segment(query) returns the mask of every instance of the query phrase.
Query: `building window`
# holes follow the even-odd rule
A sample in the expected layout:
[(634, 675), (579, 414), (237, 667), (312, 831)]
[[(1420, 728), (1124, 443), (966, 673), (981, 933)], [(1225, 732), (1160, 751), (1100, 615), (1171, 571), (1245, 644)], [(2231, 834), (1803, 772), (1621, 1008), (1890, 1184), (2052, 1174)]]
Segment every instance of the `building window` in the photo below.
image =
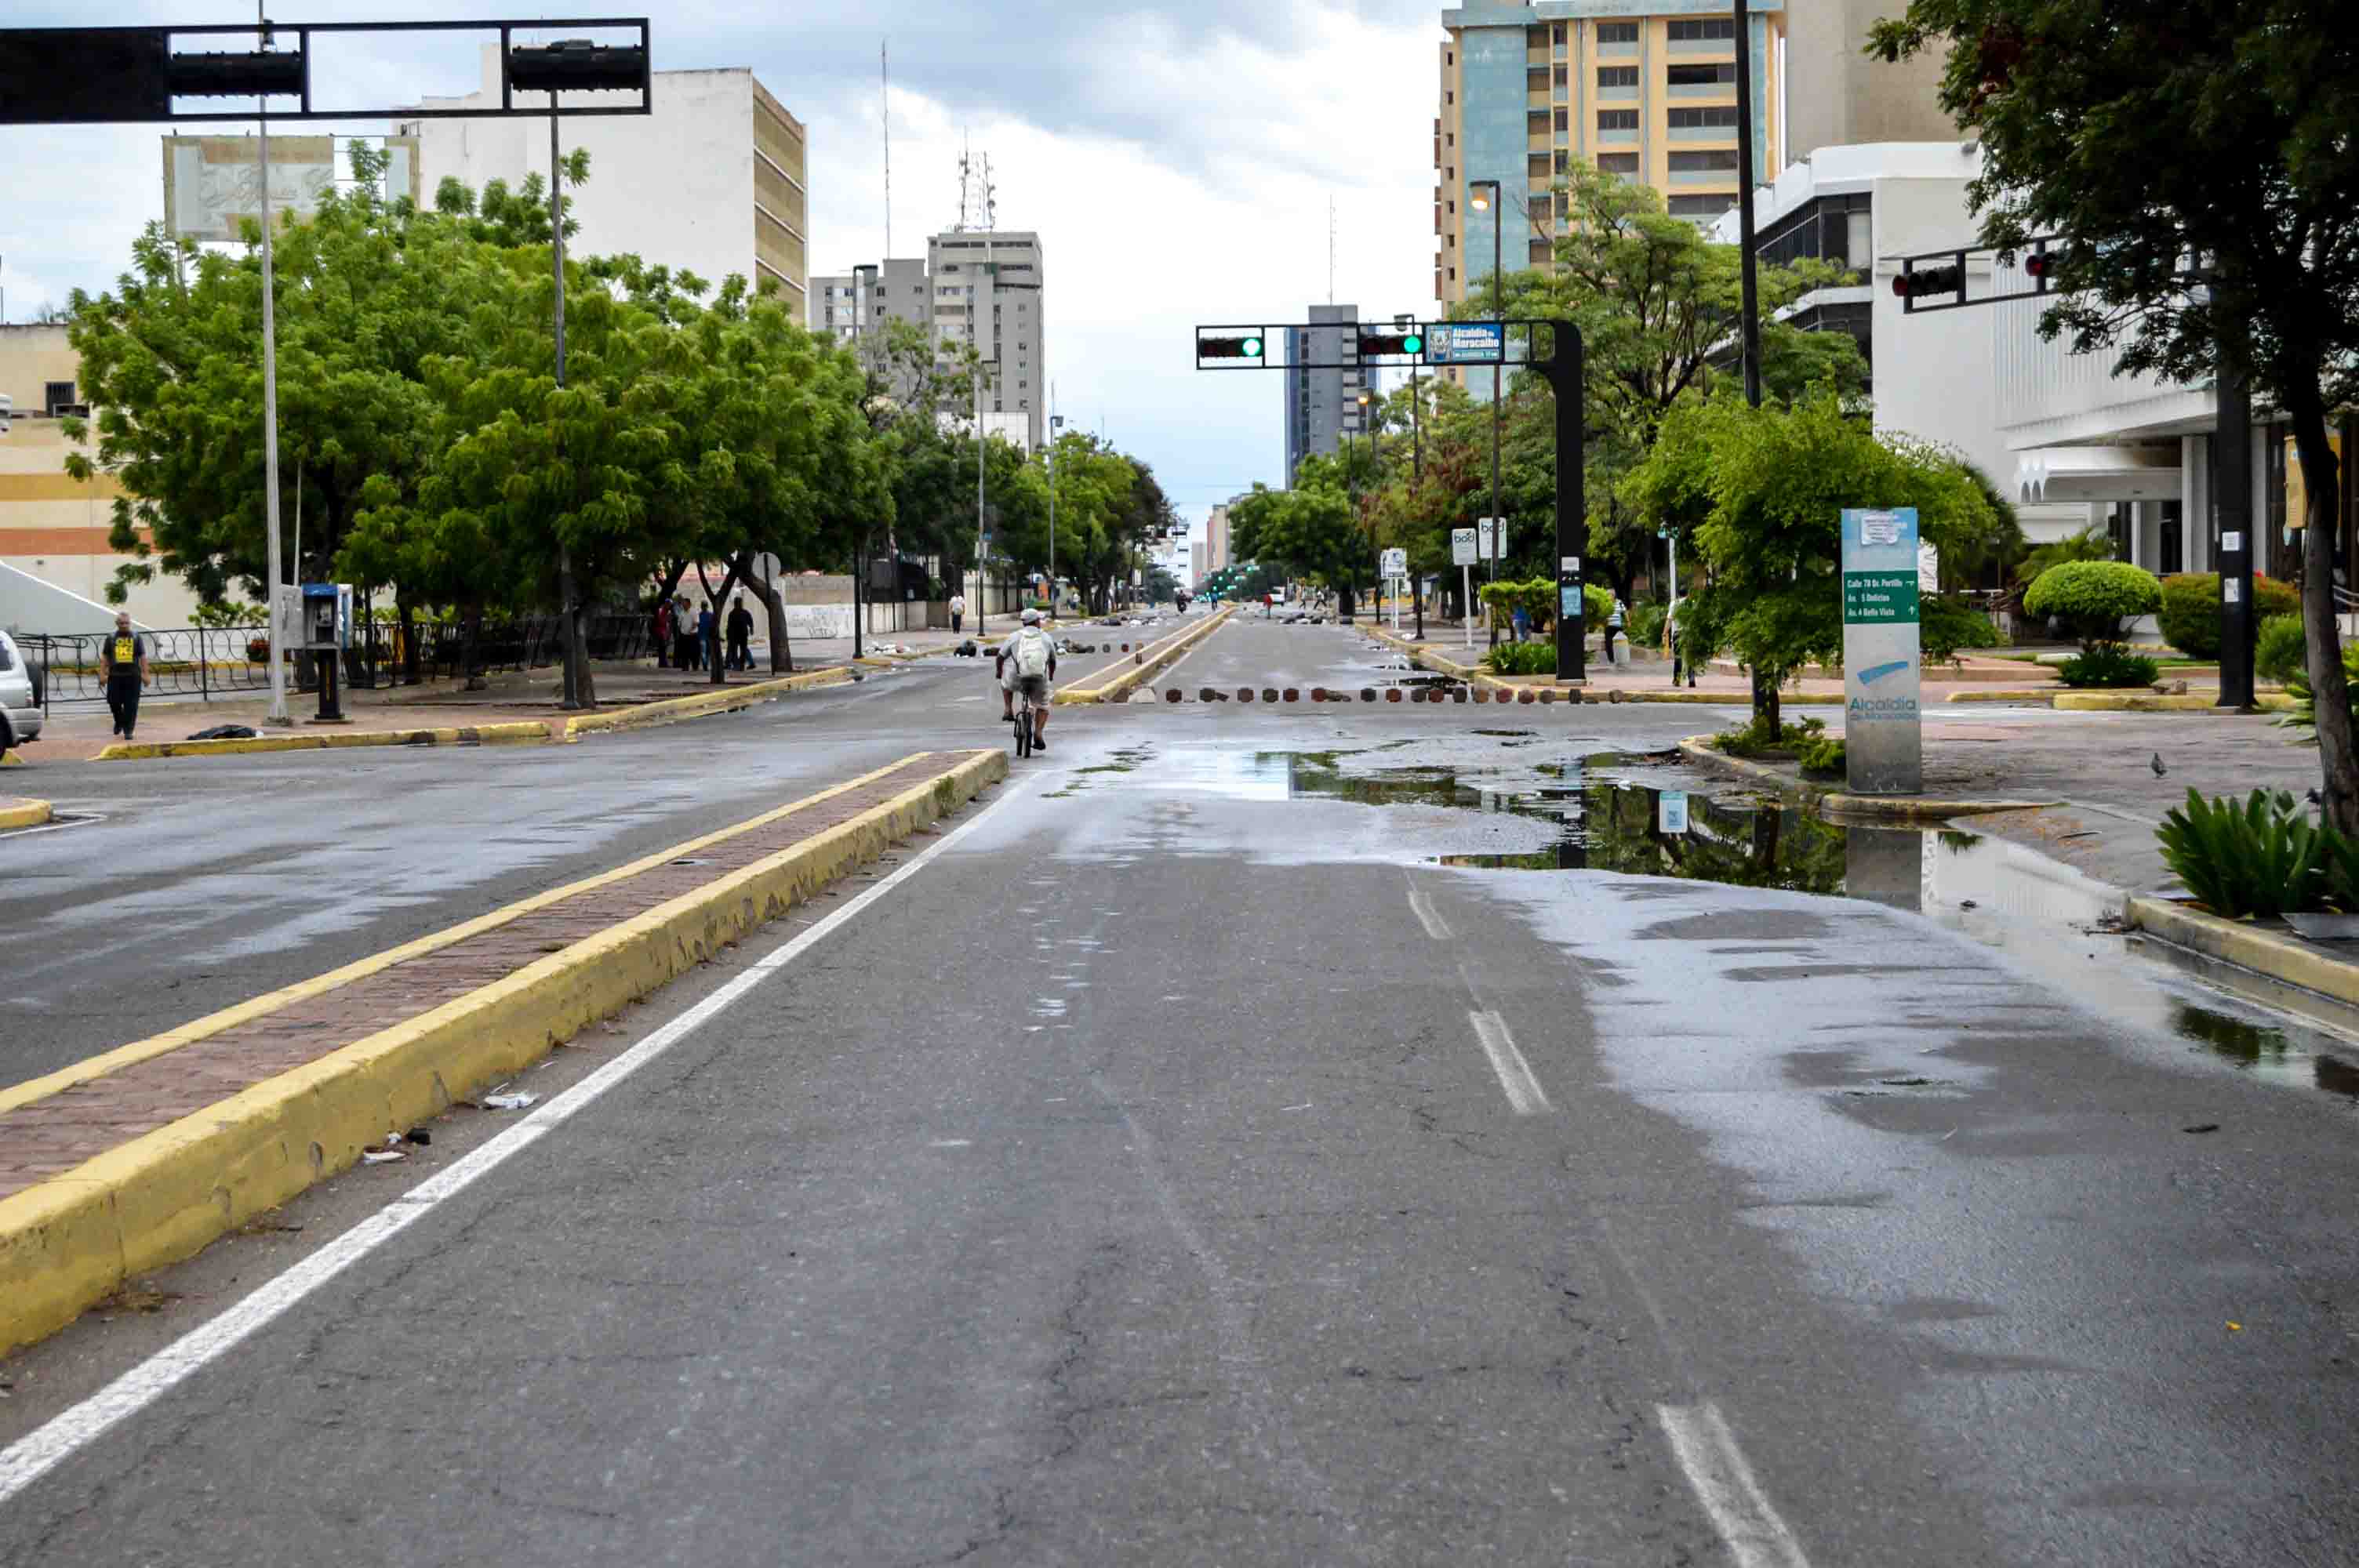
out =
[(1545, 48), (1549, 40), (1549, 27), (1544, 24), (1527, 26), (1527, 47)]
[[(1635, 110), (1603, 110), (1598, 112), (1597, 119), (1598, 128), (1601, 132), (1613, 131), (1636, 131), (1638, 127), (1639, 113)], [(1675, 116), (1679, 112), (1673, 111)]]
[(1454, 91), (1449, 90), (1445, 90), (1445, 105), (1454, 104)]
[(58, 416), (62, 410), (76, 405), (76, 383), (70, 381), (48, 382), (44, 384), (43, 406), (50, 416)]
[(1446, 269), (1448, 281), (1454, 283), (1457, 279), (1457, 275), (1454, 266)]
[(1535, 135), (1546, 134), (1550, 123), (1550, 115), (1547, 109), (1534, 109), (1527, 112), (1527, 133)]
[(1597, 85), (1602, 90), (1623, 88), (1636, 88), (1638, 84), (1638, 68), (1635, 66), (1611, 66), (1599, 68), (1597, 71)]
[(1638, 40), (1638, 24), (1634, 21), (1620, 22), (1601, 22), (1596, 25), (1596, 38), (1599, 44), (1636, 44)]
[(1568, 172), (1569, 168), (1570, 155), (1566, 150), (1559, 149), (1553, 155), (1552, 173), (1560, 175)]
[(1549, 240), (1543, 238), (1534, 238), (1528, 243), (1528, 260), (1533, 264), (1545, 264), (1553, 261), (1552, 244)]
[(1670, 41), (1734, 41), (1734, 26), (1733, 18), (1673, 20), (1668, 24), (1668, 37)]
[(1552, 43), (1560, 48), (1567, 42), (1567, 27), (1564, 23), (1559, 22), (1552, 25)]
[(1528, 93), (1545, 94), (1549, 87), (1550, 73), (1547, 67), (1533, 67), (1527, 69), (1527, 85)]
[(1738, 154), (1734, 148), (1704, 151), (1686, 152), (1673, 151), (1669, 156), (1669, 168), (1672, 173), (1689, 172), (1724, 171), (1733, 178), (1738, 167)]
[(1689, 65), (1672, 65), (1667, 68), (1667, 82), (1673, 87), (1688, 87), (1734, 83), (1735, 80), (1735, 68), (1733, 61), (1714, 64)]
[(1638, 174), (1639, 157), (1636, 153), (1605, 153), (1596, 156), (1595, 164), (1601, 171), (1619, 177), (1634, 178)]
[(1732, 106), (1704, 108), (1671, 109), (1668, 112), (1668, 124), (1670, 129), (1717, 128), (1734, 129), (1737, 126), (1736, 110)]
[(1560, 135), (1569, 132), (1569, 109), (1560, 106), (1553, 111), (1553, 130)]
[(1527, 178), (1545, 178), (1551, 172), (1552, 165), (1551, 154), (1545, 152), (1535, 152), (1527, 155)]
[(1675, 195), (1668, 198), (1667, 210), (1670, 215), (1695, 218), (1715, 218), (1735, 206), (1734, 198), (1725, 195)]

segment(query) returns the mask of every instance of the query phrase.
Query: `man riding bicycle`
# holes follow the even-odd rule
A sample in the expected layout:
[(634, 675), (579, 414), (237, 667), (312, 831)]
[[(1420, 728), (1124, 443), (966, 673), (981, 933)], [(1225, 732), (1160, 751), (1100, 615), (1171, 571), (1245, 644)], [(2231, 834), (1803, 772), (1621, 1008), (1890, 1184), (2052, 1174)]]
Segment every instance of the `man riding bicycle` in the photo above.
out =
[(1019, 630), (1000, 643), (995, 658), (995, 669), (1003, 687), (1004, 717), (1014, 722), (1016, 698), (1020, 691), (1033, 710), (1034, 751), (1045, 751), (1045, 729), (1049, 715), (1050, 687), (1056, 669), (1055, 643), (1043, 628), (1039, 611), (1028, 608), (1023, 611)]

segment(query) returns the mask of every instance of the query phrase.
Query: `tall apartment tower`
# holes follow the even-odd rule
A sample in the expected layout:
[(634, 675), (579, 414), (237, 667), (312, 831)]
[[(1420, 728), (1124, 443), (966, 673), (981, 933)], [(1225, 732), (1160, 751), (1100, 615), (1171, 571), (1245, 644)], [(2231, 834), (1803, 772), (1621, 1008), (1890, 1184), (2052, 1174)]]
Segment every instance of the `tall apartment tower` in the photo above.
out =
[(937, 234), (929, 241), (928, 284), (930, 289), (931, 329), (938, 347), (972, 343), (985, 363), (985, 427), (1022, 432), (1029, 449), (1044, 445), (1047, 414), (1044, 350), (1045, 319), (1041, 243), (1038, 232), (965, 229)]
[[(811, 322), (808, 272), (807, 141), (804, 126), (745, 69), (655, 71), (651, 115), (571, 118), (562, 122), (562, 147), (591, 153), (591, 178), (568, 193), (580, 229), (570, 246), (581, 254), (636, 254), (647, 262), (695, 273), (715, 289), (730, 273), (744, 275), (757, 290), (776, 291), (799, 322)], [(397, 123), (399, 135), (418, 137), (422, 189), (429, 202), (443, 177), (454, 177), (477, 191), (495, 178), (514, 188), (529, 173), (549, 174), (549, 126), (538, 119), (435, 118)], [(483, 54), (484, 85), (476, 92), (453, 98), (426, 97), (419, 107), (441, 110), (495, 107), (502, 102), (498, 45), (485, 44)]]
[(1356, 305), (1313, 305), (1309, 308), (1310, 328), (1287, 328), (1285, 384), (1287, 483), (1290, 489), (1304, 457), (1335, 453), (1346, 434), (1357, 436), (1362, 425), (1357, 392), (1370, 384), (1370, 373), (1363, 368), (1301, 369), (1307, 360), (1332, 363), (1356, 357), (1357, 339), (1351, 327), (1359, 319)]

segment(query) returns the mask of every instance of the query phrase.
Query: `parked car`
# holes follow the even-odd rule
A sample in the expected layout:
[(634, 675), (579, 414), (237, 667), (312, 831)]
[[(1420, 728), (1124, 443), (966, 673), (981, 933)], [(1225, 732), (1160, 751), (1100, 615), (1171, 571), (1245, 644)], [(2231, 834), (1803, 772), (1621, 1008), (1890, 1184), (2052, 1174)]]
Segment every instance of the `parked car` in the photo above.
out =
[(39, 672), (29, 668), (12, 638), (5, 632), (0, 632), (0, 752), (38, 738), (45, 718), (40, 704)]

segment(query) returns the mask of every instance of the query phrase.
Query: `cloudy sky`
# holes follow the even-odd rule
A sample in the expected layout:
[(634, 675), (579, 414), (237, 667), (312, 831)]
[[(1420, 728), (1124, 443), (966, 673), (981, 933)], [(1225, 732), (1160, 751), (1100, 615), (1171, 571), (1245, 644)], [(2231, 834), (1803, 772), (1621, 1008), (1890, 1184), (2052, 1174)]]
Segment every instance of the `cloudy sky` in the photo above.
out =
[[(1039, 230), (1047, 257), (1049, 370), (1062, 414), (1147, 460), (1190, 518), (1254, 481), (1282, 479), (1281, 376), (1194, 372), (1190, 331), (1197, 321), (1286, 321), (1329, 297), (1329, 201), (1336, 225), (1333, 297), (1375, 315), (1431, 310), (1430, 169), (1440, 6), (1430, 0), (1213, 0), (1100, 9), (1063, 0), (886, 0), (875, 6), (786, 5), (755, 23), (742, 5), (687, 0), (650, 5), (658, 70), (748, 66), (810, 130), (811, 266), (835, 273), (882, 254), (885, 224), (877, 50), (891, 44), (892, 231), (898, 254), (922, 254), (922, 235), (955, 221), (962, 142), (992, 155), (1001, 228)], [(76, 287), (105, 288), (127, 262), (129, 238), (161, 210), (159, 127), (0, 128), (0, 253), (7, 319), (21, 321)], [(455, 36), (342, 59), (332, 74), (396, 102), (475, 87), (477, 38)], [(101, 0), (15, 0), (9, 26), (240, 21), (245, 8)], [(527, 8), (475, 0), (307, 0), (284, 15), (310, 22), (516, 16)], [(588, 5), (573, 15), (625, 14), (642, 7)]]

